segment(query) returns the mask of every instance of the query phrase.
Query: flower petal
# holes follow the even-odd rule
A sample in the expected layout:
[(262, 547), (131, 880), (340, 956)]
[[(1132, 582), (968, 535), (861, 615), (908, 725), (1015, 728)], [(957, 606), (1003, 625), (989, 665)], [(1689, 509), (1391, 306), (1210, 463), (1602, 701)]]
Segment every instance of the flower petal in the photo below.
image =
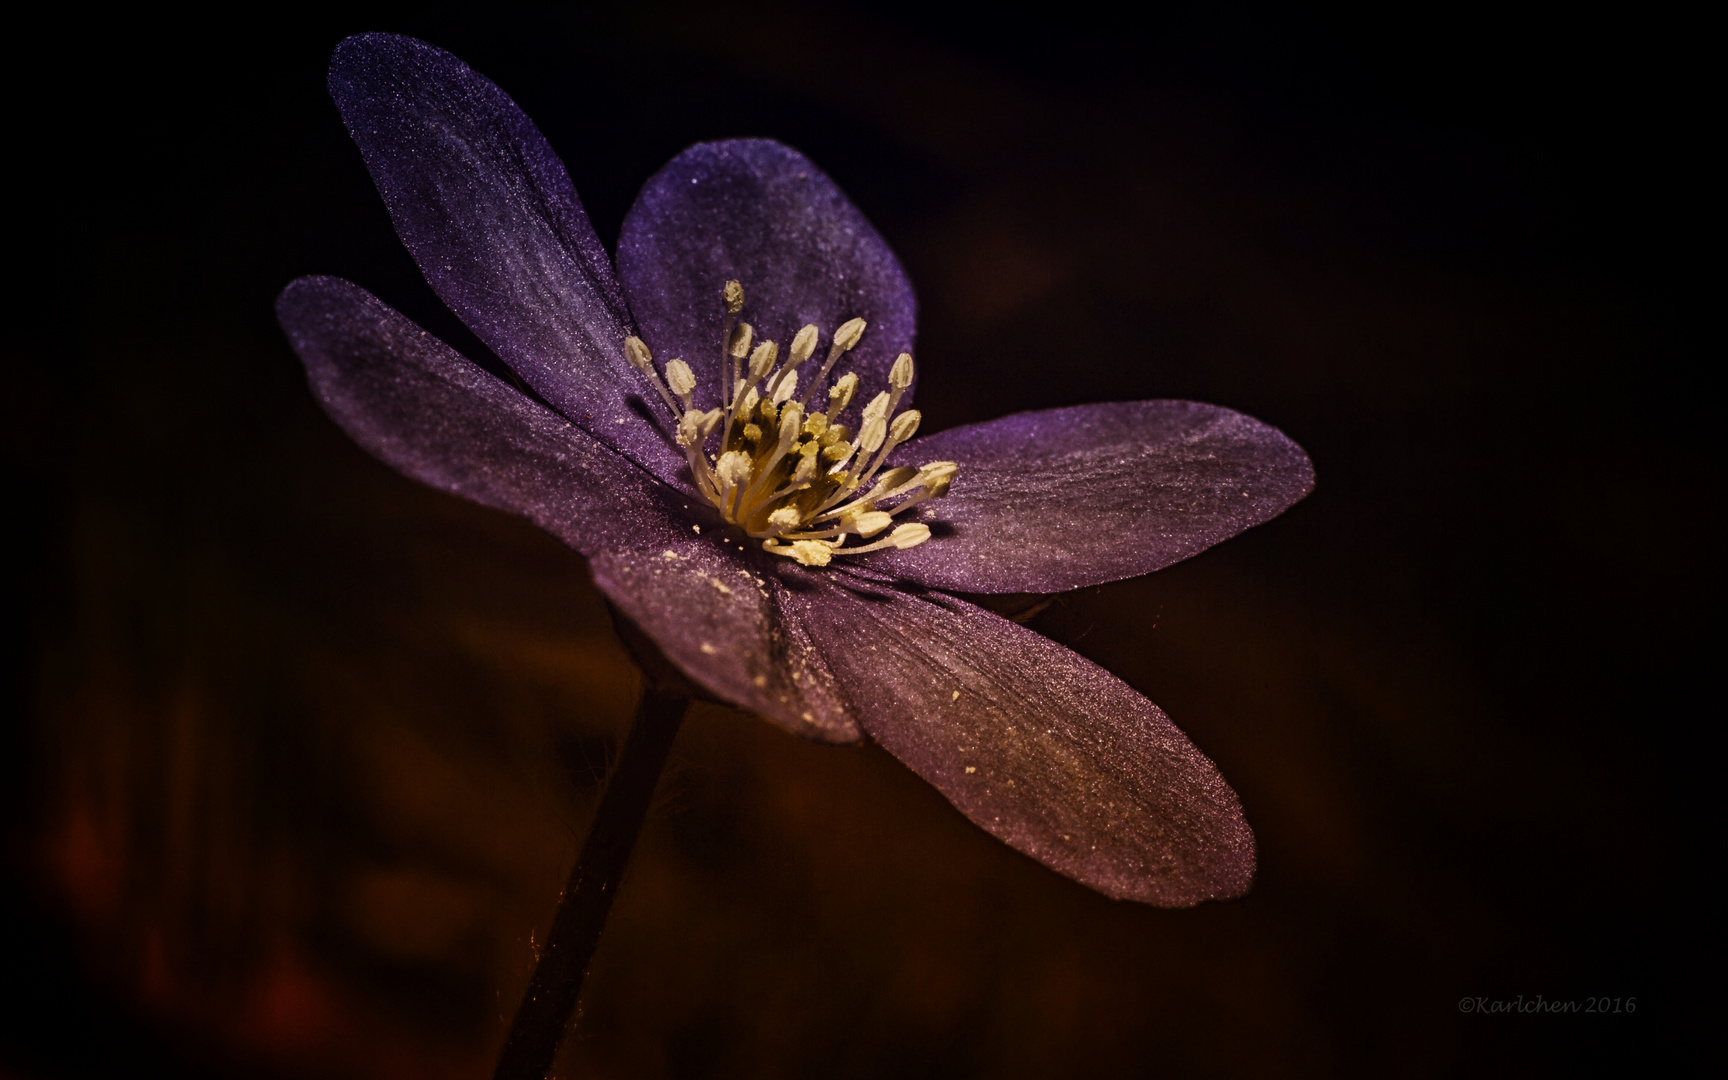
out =
[(869, 736), (937, 788), (968, 818), (1003, 841), (1073, 879), (1112, 897), (1173, 908), (1242, 895), (1251, 883), (1255, 862), (1254, 840), (1235, 795), (1214, 766), (1155, 705), (1101, 668), (1053, 642), (973, 605), (939, 594), (917, 596), (868, 584), (848, 575), (808, 576), (797, 614), (824, 652)]
[(339, 43), (329, 71), (329, 88), (383, 198), (399, 235), (439, 297), (502, 359), (563, 415), (663, 479), (676, 482), (685, 460), (669, 440), (666, 409), (622, 354), (630, 323), (610, 266), (563, 166), (534, 125), (499, 88), (448, 53), (414, 39), (391, 34), (362, 34)]
[(1052, 593), (1141, 575), (1185, 559), (1245, 529), (1275, 517), (1313, 489), (1313, 469), (1304, 451), (1281, 432), (1252, 418), (1218, 406), (1167, 400), (1102, 404), (1019, 414), (914, 440), (893, 455), (897, 465), (949, 460), (960, 465), (948, 494), (917, 511), (936, 535), (920, 547), (860, 557), (864, 566), (928, 586), (975, 593), (1023, 592)]
[(619, 275), (633, 315), (658, 359), (682, 358), (694, 368), (704, 409), (718, 403), (723, 309), (719, 293), (727, 280), (741, 281), (746, 297), (741, 319), (752, 324), (757, 340), (776, 340), (784, 352), (801, 326), (815, 323), (823, 334), (821, 350), (799, 370), (805, 388), (819, 371), (832, 335), (844, 321), (861, 316), (869, 325), (860, 343), (838, 363), (818, 393), (847, 370), (857, 372), (861, 384), (849, 412), (853, 416), (887, 385), (887, 374), (898, 354), (912, 348), (916, 315), (913, 291), (892, 251), (840, 189), (803, 155), (775, 141), (752, 139), (698, 144), (683, 152), (647, 182), (624, 222), (617, 256)]
[(648, 633), (682, 671), (720, 697), (759, 714), (796, 735), (822, 742), (855, 743), (864, 738), (823, 658), (800, 629), (789, 625), (778, 605), (781, 592), (771, 573), (743, 551), (691, 535), (661, 546), (612, 549), (589, 557), (596, 583), (632, 621)]
[(324, 408), (361, 446), (394, 468), (440, 490), (526, 517), (588, 557), (598, 586), (661, 647), (678, 668), (719, 696), (764, 715), (798, 734), (825, 741), (854, 742), (862, 739), (821, 659), (805, 638), (783, 631), (775, 597), (743, 553), (727, 550), (705, 505), (664, 486), (563, 419), (494, 378), (363, 290), (341, 279), (318, 277), (294, 281), (278, 300), (277, 311)]
[(584, 554), (632, 543), (650, 544), (688, 529), (678, 510), (687, 501), (559, 416), (496, 379), (356, 285), (334, 277), (306, 277), (289, 284), (277, 301), (277, 315), (305, 366), (314, 392), (325, 409), (363, 448), (402, 473), (438, 489), (526, 517)]

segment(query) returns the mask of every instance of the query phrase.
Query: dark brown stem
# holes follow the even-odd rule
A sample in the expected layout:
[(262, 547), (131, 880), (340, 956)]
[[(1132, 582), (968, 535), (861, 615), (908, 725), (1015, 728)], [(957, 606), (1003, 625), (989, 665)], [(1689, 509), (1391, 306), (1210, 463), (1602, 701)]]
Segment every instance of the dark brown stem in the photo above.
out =
[(649, 677), (631, 729), (601, 799), (596, 815), (558, 907), (535, 969), (497, 1063), (494, 1080), (541, 1080), (548, 1075), (577, 1003), (585, 975), (689, 701), (688, 696)]

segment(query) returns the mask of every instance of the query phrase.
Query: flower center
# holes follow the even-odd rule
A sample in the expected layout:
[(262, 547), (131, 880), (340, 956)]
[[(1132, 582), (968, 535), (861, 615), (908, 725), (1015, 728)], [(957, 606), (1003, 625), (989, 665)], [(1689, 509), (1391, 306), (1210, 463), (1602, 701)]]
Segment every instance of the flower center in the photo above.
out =
[[(912, 356), (902, 352), (889, 372), (889, 387), (864, 407), (858, 432), (829, 421), (849, 405), (860, 381), (854, 372), (842, 375), (828, 392), (828, 412), (808, 412), (810, 394), (862, 337), (867, 323), (855, 317), (835, 330), (825, 361), (800, 396), (798, 368), (815, 354), (821, 331), (807, 324), (794, 337), (783, 363), (775, 341), (753, 344), (753, 327), (737, 318), (745, 303), (741, 284), (731, 280), (722, 291), (725, 314), (720, 367), (722, 385), (733, 388), (723, 407), (703, 412), (692, 407), (696, 376), (681, 358), (666, 362), (663, 381), (645, 344), (637, 337), (626, 338), (625, 355), (652, 385), (677, 420), (677, 441), (685, 452), (699, 490), (727, 520), (762, 541), (763, 549), (809, 566), (827, 565), (834, 554), (853, 555), (886, 548), (911, 548), (931, 538), (929, 526), (914, 521), (894, 525), (894, 517), (946, 492), (958, 467), (951, 461), (881, 470), (890, 452), (914, 435), (922, 415), (914, 408), (895, 413), (914, 376)], [(864, 543), (892, 526), (882, 539)]]

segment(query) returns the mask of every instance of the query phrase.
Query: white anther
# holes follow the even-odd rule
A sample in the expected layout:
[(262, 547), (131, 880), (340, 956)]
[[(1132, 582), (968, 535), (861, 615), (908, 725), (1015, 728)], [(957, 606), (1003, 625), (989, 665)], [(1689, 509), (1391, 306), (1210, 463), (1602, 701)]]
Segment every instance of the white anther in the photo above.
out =
[(879, 416), (868, 418), (859, 437), (859, 445), (865, 453), (873, 453), (879, 448), (884, 440), (887, 430), (887, 423)]
[(753, 336), (753, 329), (750, 324), (741, 322), (734, 328), (729, 349), (730, 355), (735, 359), (742, 359), (750, 353)]
[(685, 412), (679, 423), (676, 437), (679, 445), (689, 448), (699, 445), (705, 438), (703, 423), (705, 416), (701, 411), (691, 409)]
[(842, 517), (842, 525), (848, 527), (862, 537), (870, 537), (887, 528), (892, 522), (891, 516), (885, 512), (872, 510)]
[(790, 350), (790, 363), (794, 365), (804, 362), (813, 354), (819, 339), (819, 328), (813, 324), (809, 324), (800, 329), (793, 339)]
[(735, 314), (741, 310), (744, 304), (744, 291), (740, 282), (733, 280), (725, 283), (722, 292), (722, 299), (728, 313)]
[(896, 391), (904, 390), (911, 385), (914, 375), (914, 369), (912, 357), (909, 353), (901, 353), (893, 365), (889, 374), (889, 385)]
[(625, 339), (624, 348), (626, 358), (647, 380), (667, 406), (675, 419), (681, 414), (681, 410), (653, 367), (651, 355), (645, 343), (637, 337), (630, 336)]
[(739, 416), (749, 416), (761, 399), (755, 387), (751, 387), (745, 394), (744, 399), (740, 406), (739, 411)]
[(781, 411), (779, 426), (779, 436), (782, 443), (788, 446), (793, 442), (802, 431), (803, 423), (803, 416), (802, 411), (795, 403), (787, 406)]
[(792, 484), (804, 484), (811, 480), (817, 471), (819, 457), (815, 454), (801, 454), (791, 477)]
[(920, 523), (905, 523), (894, 529), (887, 539), (892, 546), (902, 550), (914, 547), (927, 541), (931, 535), (931, 530), (927, 525)]
[(879, 392), (862, 411), (862, 418), (866, 425), (873, 419), (885, 419), (890, 406), (889, 395), (885, 392)]
[(747, 483), (752, 474), (751, 456), (740, 451), (729, 451), (721, 455), (716, 467), (716, 473), (722, 484), (728, 487), (737, 487)]
[(859, 381), (856, 373), (849, 372), (838, 380), (829, 392), (830, 404), (830, 415), (838, 416), (849, 405), (856, 391)]
[(785, 373), (779, 380), (773, 391), (772, 400), (775, 404), (781, 404), (787, 402), (796, 390), (798, 379), (798, 373), (794, 370)]
[(957, 472), (959, 467), (956, 462), (941, 461), (927, 463), (918, 470), (920, 474), (926, 483), (951, 479)]
[(773, 368), (779, 351), (776, 342), (768, 341), (757, 346), (750, 356), (748, 371), (748, 381), (753, 383), (762, 380)]
[(787, 548), (772, 549), (778, 554), (786, 554), (805, 566), (826, 566), (831, 560), (833, 550), (829, 545), (820, 541), (800, 540), (794, 542)]
[(890, 435), (892, 442), (897, 445), (906, 441), (915, 433), (921, 420), (921, 413), (916, 409), (903, 412), (894, 418), (891, 428)]
[(833, 340), (833, 346), (843, 352), (851, 350), (859, 341), (867, 325), (866, 321), (861, 318), (854, 318), (841, 325), (836, 331)]
[(772, 512), (768, 517), (768, 524), (780, 532), (788, 531), (800, 524), (801, 516), (797, 509), (790, 507), (783, 507)]
[(673, 393), (682, 398), (687, 398), (695, 388), (695, 378), (689, 366), (680, 359), (673, 359), (666, 365), (666, 380)]
[(721, 410), (708, 410), (706, 414), (701, 411), (688, 410), (677, 424), (677, 443), (688, 448), (694, 448), (708, 441), (708, 435), (714, 434), (715, 425), (721, 423)]

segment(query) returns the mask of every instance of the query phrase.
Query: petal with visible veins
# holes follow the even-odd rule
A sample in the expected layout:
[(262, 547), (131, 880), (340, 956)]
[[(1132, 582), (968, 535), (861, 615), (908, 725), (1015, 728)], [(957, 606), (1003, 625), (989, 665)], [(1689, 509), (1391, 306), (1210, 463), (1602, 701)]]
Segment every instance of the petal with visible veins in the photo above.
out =
[(385, 33), (350, 36), (337, 47), (329, 73), (329, 88), (390, 213), (398, 234), (439, 296), (486, 345), (567, 418), (668, 482), (678, 483), (684, 459), (671, 443), (665, 409), (623, 355), (623, 341), (631, 331), (621, 292), (563, 165), (527, 116), (499, 88), (445, 51), (410, 38)]
[(1172, 908), (1241, 895), (1251, 884), (1255, 862), (1254, 840), (1236, 796), (1215, 767), (1154, 704), (1106, 671), (1064, 647), (973, 605), (940, 594), (914, 595), (846, 575), (805, 573), (802, 590), (793, 590), (798, 617), (822, 650), (867, 734), (938, 789), (974, 823), (1036, 860), (1106, 895)]
[(860, 557), (870, 569), (931, 587), (977, 593), (1053, 593), (1146, 574), (1189, 557), (1248, 528), (1274, 518), (1313, 489), (1313, 468), (1303, 450), (1275, 428), (1230, 409), (1192, 402), (1167, 400), (1099, 404), (1018, 414), (913, 440), (894, 454), (894, 465), (954, 460), (960, 466), (947, 495), (909, 513), (932, 527), (933, 540), (915, 548)]
[(857, 743), (863, 738), (821, 653), (797, 627), (789, 626), (780, 609), (774, 566), (764, 564), (769, 557), (728, 547), (709, 539), (683, 539), (661, 548), (619, 548), (589, 556), (596, 584), (690, 677), (716, 695), (759, 714), (796, 735), (827, 743)]
[(898, 353), (912, 350), (916, 300), (896, 257), (860, 212), (822, 171), (795, 150), (770, 140), (752, 139), (698, 144), (680, 154), (646, 183), (624, 221), (617, 256), (619, 276), (638, 326), (657, 358), (680, 357), (693, 366), (702, 409), (718, 404), (720, 341), (724, 314), (719, 295), (725, 282), (737, 279), (745, 289), (746, 305), (740, 318), (754, 326), (756, 340), (776, 339), (784, 352), (802, 325), (815, 324), (823, 335), (818, 353), (800, 369), (800, 394), (819, 371), (835, 330), (846, 320), (861, 316), (869, 325), (860, 343), (838, 363), (811, 401), (812, 411), (823, 409), (827, 384), (848, 370), (858, 372), (861, 384), (848, 413), (851, 417), (878, 392), (887, 389), (887, 375)]

